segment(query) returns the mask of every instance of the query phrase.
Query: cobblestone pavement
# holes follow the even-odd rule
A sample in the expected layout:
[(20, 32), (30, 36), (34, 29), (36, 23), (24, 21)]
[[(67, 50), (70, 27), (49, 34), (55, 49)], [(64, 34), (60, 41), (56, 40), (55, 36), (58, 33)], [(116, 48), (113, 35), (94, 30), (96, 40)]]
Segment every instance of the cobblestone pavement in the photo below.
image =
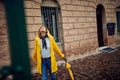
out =
[[(116, 52), (110, 53), (102, 53), (95, 55), (90, 56), (82, 59), (75, 60), (70, 62), (71, 66), (71, 68), (73, 72), (75, 79), (76, 80), (120, 80), (120, 47)], [(57, 80), (71, 80), (69, 75), (63, 63), (60, 67), (59, 65), (59, 69), (57, 73), (56, 74), (57, 78), (59, 79)], [(34, 80), (40, 80), (42, 79), (38, 78), (38, 75), (34, 75), (37, 76), (38, 79), (35, 78), (37, 77), (34, 77)]]

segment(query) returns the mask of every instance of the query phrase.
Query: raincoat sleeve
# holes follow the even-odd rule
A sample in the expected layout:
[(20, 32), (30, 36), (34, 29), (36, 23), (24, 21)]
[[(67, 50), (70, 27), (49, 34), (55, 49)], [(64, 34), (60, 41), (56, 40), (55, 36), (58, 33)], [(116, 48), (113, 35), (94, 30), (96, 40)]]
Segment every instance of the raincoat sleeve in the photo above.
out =
[(64, 58), (64, 54), (62, 53), (54, 39), (53, 37), (53, 47), (55, 52), (62, 58)]
[(36, 64), (37, 60), (37, 42), (35, 38), (34, 50), (32, 57), (32, 59)]

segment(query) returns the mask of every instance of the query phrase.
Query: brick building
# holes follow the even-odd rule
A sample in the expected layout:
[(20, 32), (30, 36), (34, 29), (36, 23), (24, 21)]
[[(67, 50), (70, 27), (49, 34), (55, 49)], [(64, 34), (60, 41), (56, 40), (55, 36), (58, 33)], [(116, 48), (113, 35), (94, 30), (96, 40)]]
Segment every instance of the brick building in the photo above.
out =
[[(58, 43), (58, 44), (61, 48), (67, 57), (67, 58), (71, 59), (79, 57), (83, 55), (93, 54), (94, 53), (98, 53), (98, 48), (104, 46), (113, 46), (111, 47), (118, 46), (120, 43), (120, 0), (25, 0), (24, 4), (25, 4), (26, 19), (27, 25), (27, 30), (29, 42), (29, 46), (30, 54), (32, 54), (34, 45), (34, 39), (40, 26), (42, 25), (46, 25), (55, 39)], [(0, 3), (0, 64), (6, 63), (7, 60), (8, 62), (8, 52), (9, 54), (8, 47), (8, 42), (6, 28), (5, 16), (4, 7), (1, 7), (2, 6), (3, 6), (1, 1)], [(108, 23), (115, 23), (115, 34), (113, 35), (108, 35), (108, 31), (107, 26)], [(4, 59), (2, 58), (7, 57)]]

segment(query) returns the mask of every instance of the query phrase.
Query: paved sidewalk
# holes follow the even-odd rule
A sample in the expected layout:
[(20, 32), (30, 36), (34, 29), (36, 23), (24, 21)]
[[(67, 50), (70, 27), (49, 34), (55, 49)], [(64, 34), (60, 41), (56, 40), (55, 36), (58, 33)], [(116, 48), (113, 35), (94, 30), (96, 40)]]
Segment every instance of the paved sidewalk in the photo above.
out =
[[(70, 63), (72, 67), (73, 75), (74, 73), (75, 80), (120, 80), (120, 48), (117, 48), (119, 49), (115, 52), (111, 53), (102, 53), (95, 55), (90, 56), (83, 59), (80, 59), (72, 61)], [(69, 75), (64, 65), (64, 64), (60, 66), (59, 65), (59, 70), (56, 74), (56, 75), (58, 79), (59, 80), (71, 80)], [(35, 78), (34, 76), (34, 80), (36, 80)], [(42, 79), (37, 79), (40, 80)]]

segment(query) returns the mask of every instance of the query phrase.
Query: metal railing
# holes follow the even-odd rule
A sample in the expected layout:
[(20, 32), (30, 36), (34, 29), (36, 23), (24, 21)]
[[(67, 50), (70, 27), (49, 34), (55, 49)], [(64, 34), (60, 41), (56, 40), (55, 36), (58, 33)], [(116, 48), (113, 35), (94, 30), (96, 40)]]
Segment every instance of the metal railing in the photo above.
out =
[(0, 71), (1, 75), (0, 73), (0, 77), (1, 79), (0, 80), (5, 80), (6, 77), (11, 74), (12, 76), (13, 74), (13, 80), (31, 80), (31, 72), (29, 56), (28, 47), (28, 42), (26, 30), (25, 16), (24, 13), (24, 0), (4, 0), (5, 10), (6, 10), (7, 24), (8, 33), (10, 46), (11, 60), (11, 65), (3, 67)]

